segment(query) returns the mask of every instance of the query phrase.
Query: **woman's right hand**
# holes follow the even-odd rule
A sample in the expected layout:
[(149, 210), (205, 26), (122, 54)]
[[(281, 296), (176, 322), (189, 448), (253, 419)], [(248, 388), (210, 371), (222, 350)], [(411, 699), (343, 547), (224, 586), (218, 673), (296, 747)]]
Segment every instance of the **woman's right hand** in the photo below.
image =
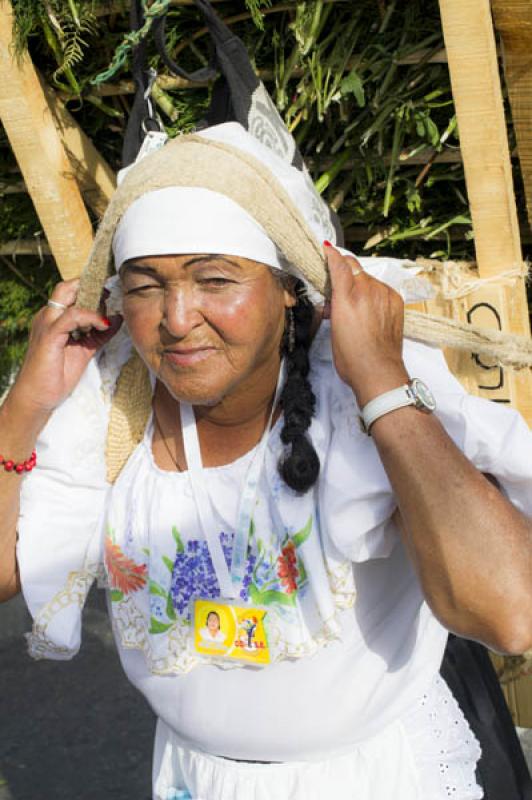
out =
[[(66, 311), (45, 305), (35, 316), (32, 322), (28, 349), (23, 363), (10, 393), (10, 399), (22, 404), (24, 408), (34, 411), (36, 415), (48, 416), (74, 389), (91, 359), (117, 332), (122, 322), (120, 314), (108, 320), (99, 313), (74, 307), (79, 285), (79, 278), (58, 283), (54, 288), (50, 299), (68, 306)], [(70, 334), (78, 328), (90, 329), (89, 333), (75, 341)]]

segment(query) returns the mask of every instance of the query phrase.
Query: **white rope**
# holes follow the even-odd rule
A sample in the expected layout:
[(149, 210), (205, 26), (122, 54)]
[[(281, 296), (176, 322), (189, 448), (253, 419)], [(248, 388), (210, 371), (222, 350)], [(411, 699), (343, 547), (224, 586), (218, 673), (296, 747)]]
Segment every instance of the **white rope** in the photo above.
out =
[(527, 280), (529, 276), (530, 265), (526, 262), (501, 271), (489, 277), (471, 277), (471, 273), (476, 269), (476, 264), (472, 262), (439, 261), (420, 258), (415, 261), (404, 261), (405, 266), (421, 268), (424, 272), (434, 274), (439, 284), (438, 290), (441, 297), (447, 301), (461, 299), (478, 290), (490, 285), (503, 286), (512, 286), (521, 280)]

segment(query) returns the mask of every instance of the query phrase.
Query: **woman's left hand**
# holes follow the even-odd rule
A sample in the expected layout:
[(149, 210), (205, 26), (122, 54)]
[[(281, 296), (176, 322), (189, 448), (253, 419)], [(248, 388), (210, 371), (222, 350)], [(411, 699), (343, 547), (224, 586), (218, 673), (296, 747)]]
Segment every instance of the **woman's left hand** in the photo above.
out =
[(387, 285), (365, 273), (358, 261), (353, 257), (343, 256), (334, 246), (324, 246), (331, 279), (332, 294), (329, 309), (323, 314), (330, 317), (332, 346), (335, 365), (338, 375), (353, 389), (360, 409), (375, 396), (405, 384), (409, 379), (402, 357), (402, 350), (404, 315), (404, 304), (400, 295)]

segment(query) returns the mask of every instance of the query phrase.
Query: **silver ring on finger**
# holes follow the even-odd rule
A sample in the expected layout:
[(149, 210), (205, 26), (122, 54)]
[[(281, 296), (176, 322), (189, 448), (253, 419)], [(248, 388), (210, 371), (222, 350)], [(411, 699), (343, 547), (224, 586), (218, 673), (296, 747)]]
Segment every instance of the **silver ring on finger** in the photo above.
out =
[(356, 276), (363, 273), (363, 269), (359, 267), (352, 267), (351, 271), (353, 276)]
[(67, 310), (68, 306), (62, 303), (49, 299), (47, 302), (47, 306), (48, 306), (62, 310)]

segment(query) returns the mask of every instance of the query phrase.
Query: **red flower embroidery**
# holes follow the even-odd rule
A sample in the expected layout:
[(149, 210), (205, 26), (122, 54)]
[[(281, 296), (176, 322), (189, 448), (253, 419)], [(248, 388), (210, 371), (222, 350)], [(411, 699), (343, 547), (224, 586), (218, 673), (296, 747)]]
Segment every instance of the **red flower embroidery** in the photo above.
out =
[(120, 590), (124, 595), (142, 589), (146, 583), (146, 578), (147, 566), (143, 564), (138, 565), (124, 554), (119, 546), (108, 537), (105, 540), (105, 561), (110, 585), (114, 588)]
[(282, 550), (281, 554), (277, 560), (277, 574), (287, 594), (290, 594), (297, 590), (297, 579), (299, 576), (299, 571), (297, 567), (297, 556), (294, 544), (291, 540)]

